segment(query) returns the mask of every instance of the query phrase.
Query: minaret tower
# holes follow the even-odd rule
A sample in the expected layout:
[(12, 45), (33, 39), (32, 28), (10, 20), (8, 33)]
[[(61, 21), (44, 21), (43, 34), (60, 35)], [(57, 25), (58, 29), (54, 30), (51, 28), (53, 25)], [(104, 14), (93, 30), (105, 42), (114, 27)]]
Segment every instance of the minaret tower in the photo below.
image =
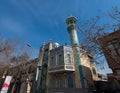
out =
[[(77, 33), (77, 28), (76, 24), (77, 20), (75, 17), (71, 16), (72, 17), (67, 18), (66, 22), (68, 26), (68, 28), (67, 29), (70, 36), (71, 43), (74, 55), (74, 60), (75, 64), (74, 62), (75, 66), (75, 80), (76, 88), (85, 88), (84, 78), (83, 74), (82, 67), (80, 59), (79, 43)], [(79, 82), (81, 83), (78, 83)]]

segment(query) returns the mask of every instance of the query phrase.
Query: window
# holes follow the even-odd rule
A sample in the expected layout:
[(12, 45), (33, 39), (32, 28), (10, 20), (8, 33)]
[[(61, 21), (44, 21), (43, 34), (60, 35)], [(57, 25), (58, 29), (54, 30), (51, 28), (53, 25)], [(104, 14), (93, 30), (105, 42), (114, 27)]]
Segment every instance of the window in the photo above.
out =
[(96, 75), (96, 71), (94, 67), (92, 69), (93, 74)]
[(58, 65), (57, 56), (56, 54), (55, 57), (55, 65)]
[(114, 39), (110, 41), (109, 41), (107, 45), (108, 50), (106, 52), (110, 55), (111, 55), (112, 58), (116, 59), (118, 55), (119, 57), (120, 55), (120, 40), (118, 39)]
[(67, 88), (67, 78), (65, 78), (65, 88)]
[(59, 81), (59, 88), (64, 88), (62, 87), (63, 85), (62, 78), (60, 78)]
[(55, 86), (56, 84), (56, 88), (59, 88), (59, 79), (57, 77), (56, 79), (55, 82), (56, 80)]
[(73, 78), (72, 77), (68, 77), (68, 88), (73, 88), (74, 86), (73, 82)]
[(53, 66), (54, 64), (54, 57), (52, 56), (50, 60), (50, 66)]
[(56, 88), (56, 79), (53, 77), (51, 77), (50, 82), (51, 88)]
[(67, 54), (67, 63), (70, 64), (71, 64), (71, 55), (69, 54)]
[(58, 55), (58, 64), (62, 64), (62, 55), (60, 55), (62, 54)]
[(69, 85), (68, 82), (67, 83), (68, 79), (67, 78), (59, 77), (55, 77), (57, 78), (54, 80), (56, 83), (54, 83), (54, 86), (57, 88), (67, 88), (68, 84), (69, 86), (69, 88), (73, 88), (73, 81), (72, 81), (69, 79)]

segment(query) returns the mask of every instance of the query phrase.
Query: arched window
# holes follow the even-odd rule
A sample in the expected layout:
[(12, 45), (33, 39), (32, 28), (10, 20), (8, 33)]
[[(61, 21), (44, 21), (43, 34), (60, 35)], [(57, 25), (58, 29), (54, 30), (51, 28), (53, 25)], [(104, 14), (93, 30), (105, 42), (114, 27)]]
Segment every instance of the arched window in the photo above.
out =
[(50, 66), (56, 65), (54, 63), (55, 59), (54, 61), (54, 56), (51, 56), (50, 62)]
[(74, 86), (73, 79), (74, 78), (70, 76), (69, 78), (68, 76), (68, 88), (73, 88)]
[(58, 56), (58, 63), (59, 65), (63, 64), (62, 59), (62, 55), (60, 53)]
[(93, 74), (96, 75), (96, 71), (94, 67), (92, 69)]
[(71, 55), (69, 54), (67, 54), (67, 63), (70, 64), (71, 64)]

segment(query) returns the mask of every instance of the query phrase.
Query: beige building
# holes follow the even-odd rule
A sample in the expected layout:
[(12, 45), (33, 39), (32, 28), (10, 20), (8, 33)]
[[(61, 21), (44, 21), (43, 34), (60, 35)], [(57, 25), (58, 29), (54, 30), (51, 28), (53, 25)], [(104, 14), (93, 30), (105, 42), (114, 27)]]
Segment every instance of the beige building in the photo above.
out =
[[(92, 78), (94, 81), (98, 80), (98, 75), (96, 71), (96, 68), (94, 62), (94, 58), (92, 54), (91, 56), (91, 54), (86, 52), (84, 49), (80, 48), (81, 57), (80, 55), (81, 59), (81, 64), (84, 66), (89, 68), (92, 74)], [(86, 73), (86, 72), (85, 71), (85, 73)]]
[[(65, 91), (64, 92), (74, 93), (78, 93), (81, 89), (82, 90), (80, 85), (79, 87), (80, 82), (76, 80), (79, 78), (78, 74), (76, 74), (80, 72), (76, 71), (74, 59), (73, 55), (73, 51), (71, 46), (67, 46), (63, 45), (63, 46), (56, 45), (56, 43), (50, 42), (49, 43), (43, 46), (45, 51), (44, 53), (42, 65), (43, 67), (46, 63), (48, 65), (47, 70), (46, 68), (42, 68), (44, 69), (42, 76), (44, 76), (41, 80), (42, 84), (41, 87), (43, 90), (43, 92), (46, 88), (48, 92), (49, 90), (49, 93)], [(97, 75), (94, 63), (94, 59), (92, 55), (87, 53), (81, 48), (80, 48), (82, 69), (83, 69), (83, 73), (85, 85), (86, 90), (87, 89), (92, 88), (94, 85), (93, 80), (97, 80)], [(41, 46), (41, 52), (43, 48)], [(46, 75), (44, 74), (45, 72), (46, 74)], [(88, 93), (87, 91), (86, 93)]]

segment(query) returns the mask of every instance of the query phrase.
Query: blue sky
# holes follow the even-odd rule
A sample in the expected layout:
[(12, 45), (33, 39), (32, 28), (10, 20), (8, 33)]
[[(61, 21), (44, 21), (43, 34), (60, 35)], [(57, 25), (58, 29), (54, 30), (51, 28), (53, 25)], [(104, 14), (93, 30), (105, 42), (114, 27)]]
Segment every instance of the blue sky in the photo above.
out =
[(51, 39), (55, 42), (57, 42), (61, 44), (67, 43), (70, 44), (69, 36), (66, 29), (67, 27), (66, 23), (65, 22), (66, 19), (69, 15), (73, 15), (77, 17), (78, 19), (78, 25), (83, 21), (89, 19), (98, 15), (103, 15), (105, 12), (106, 17), (102, 19), (102, 23), (113, 23), (107, 15), (107, 11), (108, 13), (110, 11), (112, 7), (117, 6), (119, 9), (120, 1), (120, 0), (0, 0), (0, 34), (1, 34), (6, 37), (11, 37), (18, 38), (23, 42), (30, 42), (30, 43), (32, 47), (36, 52), (35, 53), (35, 57), (37, 57), (38, 56), (39, 48), (43, 42), (47, 42)]

